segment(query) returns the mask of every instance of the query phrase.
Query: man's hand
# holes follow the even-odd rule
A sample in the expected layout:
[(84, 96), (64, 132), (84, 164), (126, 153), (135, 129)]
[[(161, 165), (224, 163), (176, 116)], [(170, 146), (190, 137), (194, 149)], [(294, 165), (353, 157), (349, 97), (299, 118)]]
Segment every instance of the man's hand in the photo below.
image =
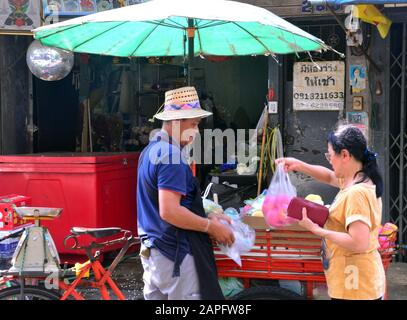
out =
[(209, 236), (219, 243), (224, 245), (231, 246), (234, 242), (235, 240), (234, 235), (231, 228), (224, 224), (217, 218), (211, 218), (209, 227), (208, 232)]
[[(186, 208), (180, 205), (181, 194), (172, 191), (159, 189), (159, 205), (161, 218), (168, 223), (173, 225), (182, 229), (193, 230), (203, 232), (204, 229), (208, 220), (197, 215)], [(209, 217), (209, 228), (204, 232), (207, 232), (211, 238), (220, 243), (226, 245), (232, 245), (234, 241), (234, 236), (231, 228), (221, 222), (221, 220), (227, 220), (230, 224), (230, 218), (225, 215), (215, 212), (215, 216)]]
[(208, 214), (208, 218), (212, 220), (213, 219), (223, 220), (231, 224), (231, 218), (223, 213), (223, 210), (219, 209), (216, 209), (214, 210)]

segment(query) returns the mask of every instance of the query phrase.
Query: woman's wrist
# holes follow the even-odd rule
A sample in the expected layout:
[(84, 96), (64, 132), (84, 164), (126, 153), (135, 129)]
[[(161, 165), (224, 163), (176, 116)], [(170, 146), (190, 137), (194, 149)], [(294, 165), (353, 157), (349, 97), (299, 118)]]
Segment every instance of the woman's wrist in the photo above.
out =
[(315, 229), (313, 233), (318, 236), (323, 238), (326, 237), (327, 233), (325, 232), (328, 231), (323, 228), (319, 227)]
[(310, 167), (310, 166), (312, 166), (307, 163), (303, 161), (299, 160), (298, 170), (296, 171), (298, 171), (305, 174), (309, 175)]

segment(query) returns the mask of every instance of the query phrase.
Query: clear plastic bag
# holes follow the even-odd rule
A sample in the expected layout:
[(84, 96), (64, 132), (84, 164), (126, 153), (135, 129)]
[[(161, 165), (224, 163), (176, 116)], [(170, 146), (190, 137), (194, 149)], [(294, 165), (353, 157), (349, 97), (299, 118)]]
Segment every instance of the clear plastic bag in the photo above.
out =
[(238, 211), (234, 208), (227, 208), (224, 212), (224, 214), (228, 216), (232, 219), (238, 220), (239, 218), (240, 220), (240, 215)]
[(246, 216), (244, 215), (251, 216), (263, 216), (262, 208), (263, 204), (266, 194), (267, 190), (265, 189), (261, 194), (254, 199), (249, 199), (244, 201), (245, 206), (240, 209), (241, 213), (242, 216)]
[(213, 212), (222, 212), (223, 209), (221, 205), (218, 204), (211, 200), (205, 198), (205, 199), (201, 200), (203, 201), (203, 205), (206, 215)]
[(241, 267), (241, 254), (249, 252), (253, 248), (255, 241), (255, 230), (251, 227), (240, 220), (232, 219), (231, 226), (225, 221), (222, 220), (222, 223), (231, 227), (235, 238), (235, 241), (232, 246), (219, 245), (220, 251), (226, 255), (234, 261)]
[(287, 208), (292, 198), (296, 196), (296, 189), (291, 183), (288, 174), (285, 172), (282, 164), (277, 166), (276, 171), (273, 177), (264, 200), (262, 209), (266, 222), (272, 227), (282, 227), (297, 223), (297, 220), (287, 216)]

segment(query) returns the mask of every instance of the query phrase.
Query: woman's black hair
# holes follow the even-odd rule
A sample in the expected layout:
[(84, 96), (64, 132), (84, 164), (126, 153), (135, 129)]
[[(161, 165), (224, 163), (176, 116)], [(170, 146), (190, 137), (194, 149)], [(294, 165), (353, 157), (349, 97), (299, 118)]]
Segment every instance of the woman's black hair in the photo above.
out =
[(345, 149), (358, 161), (362, 163), (363, 167), (360, 171), (356, 172), (355, 177), (360, 173), (362, 174), (362, 178), (357, 183), (365, 182), (369, 178), (376, 186), (376, 194), (377, 198), (381, 197), (383, 193), (383, 180), (378, 167), (376, 158), (377, 154), (374, 153), (367, 148), (367, 142), (361, 130), (354, 126), (346, 126), (335, 133), (331, 132), (328, 136), (328, 143), (330, 143), (335, 153), (338, 154)]

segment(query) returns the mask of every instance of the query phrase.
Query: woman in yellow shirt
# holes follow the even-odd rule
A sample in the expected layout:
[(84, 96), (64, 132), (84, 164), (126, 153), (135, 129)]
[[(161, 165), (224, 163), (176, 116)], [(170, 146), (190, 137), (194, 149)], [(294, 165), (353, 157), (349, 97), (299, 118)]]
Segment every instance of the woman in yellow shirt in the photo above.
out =
[(366, 140), (361, 130), (355, 126), (342, 126), (328, 136), (328, 152), (325, 154), (334, 171), (321, 166), (311, 165), (294, 158), (281, 158), (276, 160), (277, 163), (283, 163), (286, 171), (300, 171), (321, 182), (338, 187), (340, 190), (330, 207), (330, 215), (323, 229), (314, 223), (307, 217), (305, 207), (303, 211), (303, 219), (298, 223), (313, 233), (323, 238), (322, 254), (329, 295), (333, 299), (356, 300), (367, 300), (382, 299), (385, 292), (385, 274), (378, 248), (378, 234), (381, 223), (382, 211), (381, 197), (383, 192), (383, 181), (376, 162), (376, 154), (368, 150)]

